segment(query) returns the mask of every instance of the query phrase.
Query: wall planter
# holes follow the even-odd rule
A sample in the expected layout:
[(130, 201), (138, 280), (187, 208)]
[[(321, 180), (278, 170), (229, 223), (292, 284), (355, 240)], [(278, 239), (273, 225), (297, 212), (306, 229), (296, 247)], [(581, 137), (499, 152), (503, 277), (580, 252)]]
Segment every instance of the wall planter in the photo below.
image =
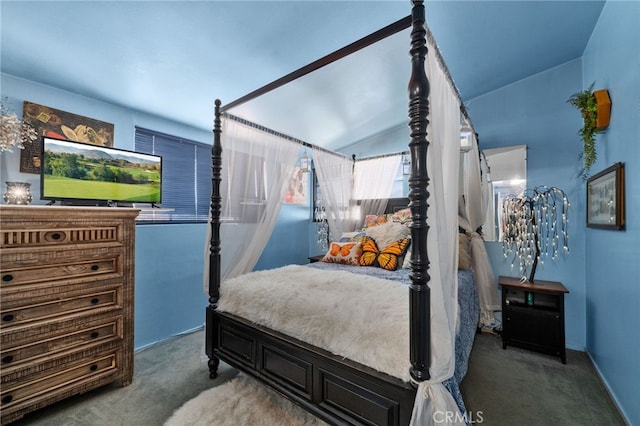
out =
[(596, 128), (598, 131), (602, 131), (607, 128), (610, 122), (611, 102), (609, 95), (608, 90), (604, 89), (594, 91), (593, 95), (596, 99), (597, 108), (596, 119)]
[(583, 142), (583, 149), (580, 156), (584, 163), (579, 175), (586, 181), (589, 177), (589, 171), (591, 167), (595, 162), (597, 157), (595, 142), (595, 135), (606, 129), (610, 121), (611, 102), (609, 96), (608, 91), (604, 89), (593, 91), (594, 82), (588, 88), (571, 96), (567, 102), (577, 108), (581, 113), (583, 120), (583, 126), (579, 132)]

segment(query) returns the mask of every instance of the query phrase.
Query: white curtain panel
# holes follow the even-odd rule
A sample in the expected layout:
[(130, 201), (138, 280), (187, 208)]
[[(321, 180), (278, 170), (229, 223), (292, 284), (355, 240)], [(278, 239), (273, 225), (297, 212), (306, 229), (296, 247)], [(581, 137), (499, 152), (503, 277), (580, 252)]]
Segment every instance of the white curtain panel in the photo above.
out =
[(339, 239), (343, 232), (349, 232), (355, 230), (357, 220), (354, 216), (351, 207), (351, 202), (353, 190), (353, 161), (345, 157), (318, 149), (313, 150), (313, 157), (318, 180), (328, 221), (330, 235), (336, 240)]
[(457, 94), (446, 77), (445, 73), (432, 52), (436, 51), (434, 44), (428, 39), (429, 52), (425, 67), (430, 83), (430, 113), (427, 138), (430, 142), (427, 163), (430, 179), (429, 188), (430, 196), (428, 214), (429, 231), (427, 244), (430, 263), (431, 327), (431, 353), (430, 380), (419, 383), (411, 424), (415, 426), (433, 424), (437, 412), (458, 413), (453, 419), (463, 419), (456, 402), (441, 382), (453, 376), (455, 365), (455, 339), (458, 313), (457, 292), (458, 203), (460, 154), (460, 106)]
[(464, 153), (464, 167), (463, 180), (462, 185), (465, 202), (464, 209), (464, 216), (469, 222), (474, 230), (483, 225), (484, 221), (484, 210), (482, 204), (481, 172), (479, 158), (479, 152), (475, 134), (471, 134), (472, 142), (470, 150)]
[(481, 180), (481, 167), (477, 142), (473, 134), (474, 140), (470, 151), (465, 153), (463, 178), (464, 204), (459, 209), (459, 226), (466, 230), (471, 236), (471, 262), (474, 273), (475, 282), (478, 292), (480, 311), (480, 322), (483, 327), (492, 327), (496, 323), (494, 311), (501, 310), (495, 278), (482, 236), (476, 231), (484, 222), (486, 215), (486, 203), (482, 202), (486, 196), (483, 192), (483, 188)]
[(483, 152), (480, 162), (482, 174), (481, 173), (482, 179), (481, 184), (483, 211), (485, 211), (483, 225), (484, 223), (483, 231), (484, 237), (486, 241), (496, 241), (498, 237), (496, 234), (494, 225), (496, 217), (495, 216), (495, 210), (493, 204), (493, 191), (491, 181), (491, 176), (490, 169), (486, 157)]
[(354, 185), (353, 198), (360, 201), (360, 213), (358, 225), (363, 221), (364, 215), (371, 214), (379, 215), (384, 213), (387, 203), (392, 191), (395, 177), (396, 178), (402, 157), (402, 154), (394, 155), (369, 159), (357, 160), (354, 167)]
[[(300, 144), (222, 116), (222, 169), (221, 194), (222, 198), (221, 231), (221, 280), (252, 271), (273, 231), (279, 214), (289, 180), (292, 176), (299, 154)], [(209, 253), (211, 230), (208, 226), (206, 244), (204, 278), (205, 293), (208, 294), (209, 267)]]

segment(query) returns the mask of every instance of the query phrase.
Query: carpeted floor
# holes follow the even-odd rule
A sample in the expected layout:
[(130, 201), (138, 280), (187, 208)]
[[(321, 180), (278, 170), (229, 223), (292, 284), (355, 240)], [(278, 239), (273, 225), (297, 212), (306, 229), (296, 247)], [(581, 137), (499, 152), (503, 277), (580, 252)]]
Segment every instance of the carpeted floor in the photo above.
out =
[[(462, 386), (462, 392), (469, 412), (468, 416), (475, 424), (494, 425), (603, 425), (613, 426), (625, 424), (600, 381), (587, 355), (581, 352), (568, 351), (566, 366), (557, 358), (509, 347), (503, 351), (499, 336), (488, 334), (477, 335), (471, 356), (469, 370)], [(134, 382), (125, 389), (117, 385), (108, 386), (61, 402), (31, 413), (13, 425), (68, 426), (161, 426), (183, 405), (205, 391), (227, 383), (238, 375), (238, 371), (221, 362), (219, 377), (214, 380), (209, 379), (206, 363), (202, 359), (203, 332), (198, 331), (139, 352), (135, 356)], [(206, 425), (232, 424), (236, 426), (248, 425), (232, 415), (226, 414), (232, 423), (213, 421)], [(170, 424), (166, 426), (186, 426), (186, 424)]]

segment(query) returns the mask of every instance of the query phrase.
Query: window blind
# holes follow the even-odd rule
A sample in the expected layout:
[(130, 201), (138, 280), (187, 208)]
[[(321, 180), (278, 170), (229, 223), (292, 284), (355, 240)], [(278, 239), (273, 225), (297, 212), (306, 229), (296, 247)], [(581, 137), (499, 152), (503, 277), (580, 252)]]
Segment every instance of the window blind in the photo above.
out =
[(153, 154), (162, 156), (162, 200), (160, 213), (151, 215), (141, 215), (143, 220), (178, 222), (199, 222), (207, 220), (210, 202), (211, 182), (212, 175), (211, 162), (211, 146), (206, 144), (142, 128), (136, 127), (135, 132), (135, 150), (139, 152)]

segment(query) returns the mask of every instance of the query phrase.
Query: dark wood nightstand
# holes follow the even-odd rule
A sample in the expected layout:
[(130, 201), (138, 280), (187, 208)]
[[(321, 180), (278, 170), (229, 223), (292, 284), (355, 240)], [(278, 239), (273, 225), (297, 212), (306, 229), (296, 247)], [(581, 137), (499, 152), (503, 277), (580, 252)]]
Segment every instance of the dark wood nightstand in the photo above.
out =
[(553, 355), (559, 356), (563, 364), (566, 364), (564, 302), (564, 295), (570, 292), (559, 282), (538, 280), (533, 283), (521, 282), (519, 278), (499, 276), (499, 281), (502, 291), (502, 307), (503, 325), (502, 336), (504, 349), (509, 345)]
[(321, 255), (317, 255), (308, 257), (310, 263), (312, 263), (319, 262), (324, 256), (324, 254), (319, 254)]

